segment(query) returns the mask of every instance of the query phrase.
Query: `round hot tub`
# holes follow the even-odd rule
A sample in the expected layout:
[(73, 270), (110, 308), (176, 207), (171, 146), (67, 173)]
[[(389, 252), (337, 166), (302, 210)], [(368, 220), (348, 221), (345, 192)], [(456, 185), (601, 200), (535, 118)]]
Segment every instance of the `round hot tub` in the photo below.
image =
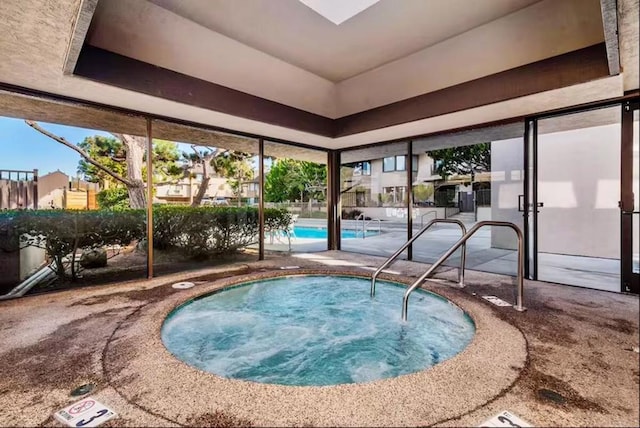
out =
[(162, 326), (162, 342), (173, 355), (192, 366), (223, 377), (265, 383), (288, 385), (331, 385), (369, 382), (424, 370), (457, 354), (471, 342), (475, 333), (474, 323), (468, 315), (452, 302), (434, 293), (418, 290), (411, 297), (409, 322), (401, 322), (401, 305), (405, 286), (386, 281), (378, 281), (375, 298), (369, 296), (370, 279), (345, 276), (301, 275), (262, 280), (238, 285), (188, 301), (170, 313)]

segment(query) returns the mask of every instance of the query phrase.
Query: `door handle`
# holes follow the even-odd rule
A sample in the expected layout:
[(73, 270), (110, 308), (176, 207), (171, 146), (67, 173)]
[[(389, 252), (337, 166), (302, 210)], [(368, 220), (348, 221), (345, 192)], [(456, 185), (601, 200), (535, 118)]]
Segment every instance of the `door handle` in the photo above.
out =
[[(525, 208), (524, 201), (524, 196), (526, 195), (518, 195), (518, 210), (519, 212), (523, 212), (525, 211), (524, 206)], [(537, 207), (544, 207), (544, 203), (542, 202), (538, 202), (537, 205)]]

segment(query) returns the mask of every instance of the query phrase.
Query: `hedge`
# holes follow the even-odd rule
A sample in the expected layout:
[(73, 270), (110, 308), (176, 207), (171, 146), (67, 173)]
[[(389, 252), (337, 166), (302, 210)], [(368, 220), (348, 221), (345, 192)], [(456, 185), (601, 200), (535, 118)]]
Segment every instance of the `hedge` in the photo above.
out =
[[(0, 245), (3, 251), (14, 251), (21, 247), (31, 245), (44, 248), (56, 267), (56, 273), (61, 277), (68, 277), (64, 259), (69, 255), (74, 262), (76, 251), (102, 247), (109, 245), (128, 245), (146, 238), (146, 210), (123, 209), (82, 211), (71, 210), (5, 211), (0, 212)], [(258, 241), (258, 209), (250, 207), (215, 207), (155, 206), (153, 210), (154, 220), (154, 248), (161, 250), (177, 250), (196, 260), (234, 252)], [(265, 209), (265, 229), (287, 229), (292, 216), (284, 209)], [(71, 262), (70, 277), (76, 280), (75, 263)]]

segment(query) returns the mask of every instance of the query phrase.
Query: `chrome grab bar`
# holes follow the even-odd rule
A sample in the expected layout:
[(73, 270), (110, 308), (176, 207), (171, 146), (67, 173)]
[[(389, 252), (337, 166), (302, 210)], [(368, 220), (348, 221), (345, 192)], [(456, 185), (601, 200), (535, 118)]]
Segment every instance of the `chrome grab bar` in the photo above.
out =
[(435, 213), (435, 217), (433, 218), (437, 219), (438, 218), (438, 214), (437, 210), (430, 210), (421, 215), (420, 220), (421, 218), (420, 225), (421, 229), (423, 226), (423, 221), (424, 217), (430, 214)]
[[(463, 237), (466, 233), (466, 228), (461, 221), (454, 219), (435, 219), (432, 220), (418, 232), (391, 256), (376, 270), (372, 276), (370, 295), (373, 297), (375, 296), (375, 284), (377, 276), (382, 272), (382, 270), (390, 264), (410, 245), (435, 223), (447, 223), (460, 225)], [(458, 272), (458, 281), (460, 286), (464, 288), (464, 271), (466, 259), (466, 244), (462, 250), (460, 266)]]
[(366, 214), (362, 213), (361, 214), (357, 216), (355, 220), (356, 222), (356, 230), (355, 234), (356, 238), (359, 230), (358, 225), (358, 220), (362, 220), (362, 229), (363, 239), (365, 239), (366, 235), (366, 226), (372, 222), (377, 220), (378, 226), (378, 233), (380, 236), (381, 232), (381, 220), (379, 219), (370, 219), (367, 223), (366, 220), (365, 215)]
[(365, 239), (366, 235), (366, 228), (371, 222), (376, 221), (377, 221), (378, 225), (378, 235), (382, 234), (381, 233), (381, 220), (379, 219), (372, 219), (365, 223), (365, 221), (363, 218), (362, 234), (363, 232), (363, 239)]
[(473, 235), (482, 227), (487, 226), (495, 226), (508, 227), (514, 230), (517, 236), (518, 242), (517, 280), (516, 285), (517, 289), (516, 302), (513, 308), (518, 311), (524, 311), (523, 300), (523, 288), (524, 252), (523, 235), (519, 228), (513, 223), (501, 221), (482, 221), (477, 223), (466, 233), (451, 247), (421, 276), (410, 286), (405, 293), (403, 298), (402, 315), (402, 320), (407, 321), (408, 299), (411, 293), (449, 257)]

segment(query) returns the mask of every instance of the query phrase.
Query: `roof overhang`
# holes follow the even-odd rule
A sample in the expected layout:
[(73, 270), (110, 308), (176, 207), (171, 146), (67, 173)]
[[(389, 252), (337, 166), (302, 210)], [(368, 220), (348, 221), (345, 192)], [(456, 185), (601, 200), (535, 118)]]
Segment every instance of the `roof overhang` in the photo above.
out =
[[(481, 2), (475, 11), (453, 13), (445, 0), (407, 0), (400, 12), (392, 0), (382, 0), (336, 27), (296, 0), (243, 2), (241, 7), (233, 0), (179, 2), (175, 0), (62, 0), (47, 5), (46, 9), (27, 6), (32, 0), (6, 0), (0, 6), (0, 30), (22, 43), (0, 43), (4, 60), (0, 66), (0, 82), (57, 95), (198, 124), (331, 149), (336, 149), (472, 126), (615, 97), (638, 88), (637, 0), (563, 0), (494, 0)], [(314, 52), (307, 52), (309, 39), (282, 44), (285, 31), (304, 24), (314, 36), (326, 36), (316, 42), (318, 61)], [(364, 39), (372, 42), (365, 53), (333, 46), (334, 54), (324, 45), (341, 39), (346, 47), (356, 46)], [(257, 26), (257, 31), (226, 25), (225, 21)], [(419, 22), (427, 22), (437, 30), (414, 29)], [(288, 13), (289, 25), (280, 21), (283, 10)], [(616, 52), (622, 73), (616, 74)], [(446, 17), (450, 25), (437, 23)]]

